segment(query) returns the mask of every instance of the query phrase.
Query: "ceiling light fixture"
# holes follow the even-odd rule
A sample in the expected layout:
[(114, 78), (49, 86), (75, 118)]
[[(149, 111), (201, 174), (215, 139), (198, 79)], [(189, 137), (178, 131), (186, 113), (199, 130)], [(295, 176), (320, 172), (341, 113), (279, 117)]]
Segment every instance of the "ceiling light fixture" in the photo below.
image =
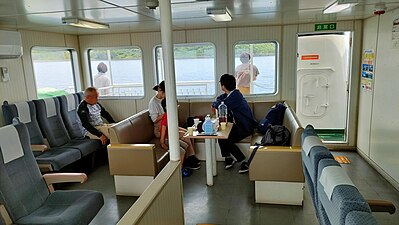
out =
[(232, 20), (231, 14), (227, 8), (207, 8), (207, 15), (209, 15), (214, 21), (219, 22), (227, 22)]
[(76, 17), (63, 17), (62, 19), (62, 23), (65, 24), (72, 26), (81, 27), (81, 28), (100, 29), (109, 29), (109, 24), (95, 21), (84, 18)]
[(340, 12), (358, 4), (358, 0), (337, 0), (323, 10), (323, 14), (336, 13)]

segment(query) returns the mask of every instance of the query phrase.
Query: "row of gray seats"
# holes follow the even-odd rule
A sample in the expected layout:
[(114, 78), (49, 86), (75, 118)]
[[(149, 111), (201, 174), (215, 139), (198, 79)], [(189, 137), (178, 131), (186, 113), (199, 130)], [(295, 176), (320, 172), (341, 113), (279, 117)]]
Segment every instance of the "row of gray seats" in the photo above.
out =
[(308, 125), (305, 129), (302, 135), (302, 157), (305, 180), (311, 196), (320, 224), (325, 225), (374, 225), (378, 224), (371, 212), (370, 206), (360, 193), (339, 163), (335, 161), (333, 156), (327, 148), (323, 144), (312, 126)]
[(12, 124), (16, 118), (27, 126), (34, 155), (38, 164), (42, 171), (58, 171), (66, 166), (71, 164), (86, 156), (94, 157), (94, 152), (101, 149), (106, 149), (99, 140), (92, 140), (85, 138), (77, 113), (79, 102), (82, 98), (82, 95), (77, 93), (68, 95), (44, 99), (22, 102), (11, 104), (5, 101), (2, 106), (4, 122), (5, 125)]

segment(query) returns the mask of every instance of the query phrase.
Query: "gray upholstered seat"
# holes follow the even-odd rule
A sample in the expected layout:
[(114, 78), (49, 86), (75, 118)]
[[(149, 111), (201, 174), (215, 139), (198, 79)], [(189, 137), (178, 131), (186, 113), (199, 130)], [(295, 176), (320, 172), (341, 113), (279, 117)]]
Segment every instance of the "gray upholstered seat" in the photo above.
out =
[(378, 225), (378, 223), (371, 213), (358, 211), (353, 211), (349, 213), (348, 213), (345, 220), (345, 225), (359, 225), (357, 224), (366, 225)]
[(37, 112), (37, 116), (39, 124), (44, 135), (47, 139), (51, 147), (65, 147), (77, 149), (82, 153), (82, 157), (94, 152), (101, 146), (100, 142), (93, 140), (81, 139), (83, 140), (71, 140), (61, 116), (60, 108), (60, 104), (58, 98), (49, 98), (47, 99), (34, 100)]
[[(332, 192), (331, 199), (326, 193), (326, 189), (320, 181), (320, 179), (323, 169), (327, 167), (337, 167), (341, 168), (339, 164), (333, 159), (323, 159), (319, 161), (318, 174), (317, 194), (319, 202), (317, 206), (319, 211), (320, 218), (324, 219), (319, 221), (322, 224), (340, 225), (345, 224), (346, 216), (352, 211), (360, 211), (364, 212), (371, 213), (371, 209), (358, 190), (355, 186), (346, 184), (340, 184), (335, 187)], [(346, 174), (343, 170), (341, 174), (335, 174), (334, 178), (335, 177), (340, 176), (346, 176)], [(355, 223), (360, 225), (362, 223)], [(331, 184), (332, 182), (328, 182)]]
[[(4, 121), (4, 125), (12, 124), (13, 118), (18, 117), (20, 122), (24, 123), (27, 127), (29, 133), (30, 139), (31, 144), (39, 145), (43, 145), (45, 144), (43, 136), (37, 120), (35, 104), (31, 101), (26, 102), (22, 102), (13, 104), (8, 104), (6, 101), (2, 106)], [(81, 158), (81, 154), (79, 150), (75, 148), (67, 147), (61, 147), (57, 148), (51, 148), (44, 152), (36, 151), (35, 150), (34, 155), (38, 164), (51, 164), (52, 170), (57, 171)]]
[(57, 191), (50, 193), (36, 163), (30, 148), (29, 135), (26, 126), (21, 123), (14, 126), (10, 125), (0, 128), (0, 204), (4, 205), (10, 217), (14, 224), (39, 224), (43, 225), (52, 224), (64, 225), (89, 224), (104, 203), (102, 194), (94, 191)]

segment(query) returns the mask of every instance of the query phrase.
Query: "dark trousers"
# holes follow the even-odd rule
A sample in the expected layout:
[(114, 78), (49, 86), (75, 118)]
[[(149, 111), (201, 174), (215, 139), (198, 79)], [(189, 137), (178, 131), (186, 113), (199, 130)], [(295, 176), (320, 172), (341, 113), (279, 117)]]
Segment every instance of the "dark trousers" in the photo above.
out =
[(248, 136), (249, 136), (248, 132), (242, 129), (234, 124), (230, 133), (228, 139), (218, 139), (218, 141), (221, 151), (223, 157), (228, 157), (231, 155), (233, 155), (239, 163), (247, 158), (245, 156), (236, 145), (235, 143), (236, 143), (242, 140)]

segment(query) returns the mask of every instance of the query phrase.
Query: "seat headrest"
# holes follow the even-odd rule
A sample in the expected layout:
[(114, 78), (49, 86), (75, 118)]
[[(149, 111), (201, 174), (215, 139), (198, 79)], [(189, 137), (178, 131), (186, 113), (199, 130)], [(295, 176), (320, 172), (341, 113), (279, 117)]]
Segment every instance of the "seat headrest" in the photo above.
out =
[(47, 118), (51, 117), (56, 115), (56, 108), (55, 103), (53, 98), (45, 98), (47, 99), (43, 99), (45, 103), (46, 107), (46, 112)]
[(316, 146), (324, 146), (319, 137), (317, 136), (311, 136), (313, 135), (305, 137), (303, 142), (302, 149), (308, 157), (312, 148)]
[(76, 103), (75, 98), (73, 94), (68, 94), (70, 95), (66, 95), (67, 102), (67, 106), (68, 112), (69, 112), (76, 109)]
[(21, 143), (17, 129), (13, 126), (12, 125), (8, 125), (0, 128), (0, 146), (3, 158), (4, 164), (5, 164), (21, 157), (24, 155), (23, 149)]
[(350, 185), (355, 187), (355, 186), (343, 168), (339, 166), (328, 166), (324, 168), (323, 169), (319, 179), (320, 183), (323, 187), (326, 194), (329, 200), (331, 200), (332, 195), (334, 188), (340, 185)]
[(20, 103), (15, 103), (15, 104), (17, 111), (19, 119), (22, 123), (30, 123), (31, 121), (31, 117), (30, 110), (29, 106), (27, 102), (18, 102)]

